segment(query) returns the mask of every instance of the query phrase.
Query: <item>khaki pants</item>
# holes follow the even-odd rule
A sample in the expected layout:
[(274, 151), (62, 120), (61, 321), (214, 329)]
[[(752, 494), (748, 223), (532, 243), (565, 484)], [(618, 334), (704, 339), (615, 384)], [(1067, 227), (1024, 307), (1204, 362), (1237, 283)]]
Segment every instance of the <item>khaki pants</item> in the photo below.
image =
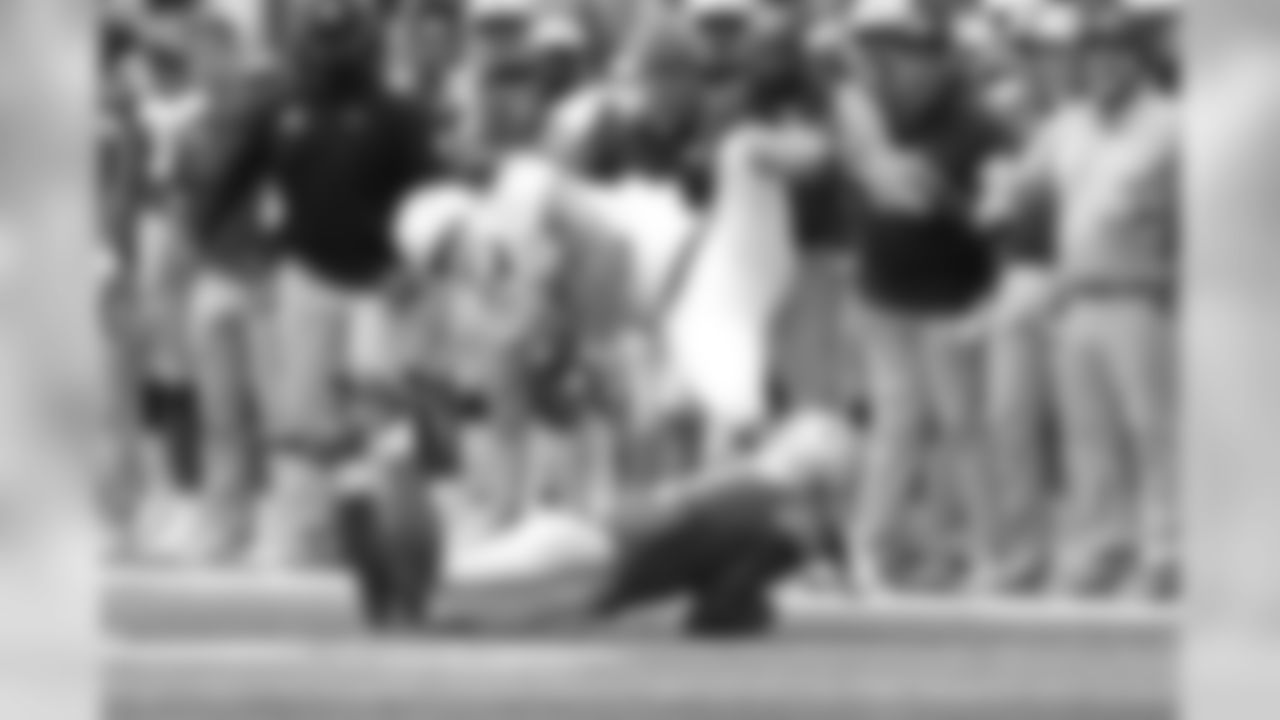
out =
[(1057, 329), (1055, 367), (1057, 399), (1063, 418), (1066, 488), (1059, 532), (1059, 574), (1062, 583), (1070, 583), (1092, 571), (1102, 554), (1135, 539), (1140, 559), (1150, 569), (1157, 570), (1174, 559), (1175, 509), (1172, 442), (1175, 425), (1175, 319), (1171, 310), (1153, 299), (1137, 294), (1080, 299), (1068, 308)]
[(181, 383), (189, 380), (190, 358), (186, 341), (192, 282), (195, 271), (195, 256), (171, 218), (156, 211), (145, 218), (140, 228), (133, 293), (140, 348), (139, 359), (147, 379), (171, 383)]
[[(866, 314), (862, 332), (866, 354), (872, 417), (865, 480), (857, 505), (852, 532), (860, 563), (853, 569), (869, 592), (885, 580), (879, 576), (879, 553), (904, 516), (906, 495), (915, 480), (923, 476), (941, 493), (930, 493), (958, 505), (964, 515), (960, 545), (974, 572), (981, 572), (989, 554), (991, 488), (986, 484), (984, 436), (981, 430), (981, 341), (973, 318), (941, 319), (916, 319), (873, 309)], [(926, 539), (929, 546), (938, 547), (941, 538)]]
[(196, 278), (193, 290), (189, 345), (193, 352), (193, 375), (201, 414), (202, 448), (202, 488), (212, 552), (233, 554), (249, 539), (253, 503), (265, 476), (265, 439), (263, 423), (268, 379), (266, 369), (266, 333), (270, 316), (269, 287), (264, 279), (243, 277), (207, 269)]
[(136, 322), (136, 308), (131, 301), (130, 280), (122, 274), (108, 279), (101, 295), (105, 353), (109, 368), (108, 385), (111, 414), (111, 437), (100, 499), (111, 540), (122, 550), (128, 549), (146, 490), (145, 465), (143, 461), (142, 428), (138, 405), (139, 390), (142, 380)]
[(268, 433), (272, 447), (270, 488), (262, 504), (259, 522), (259, 560), (269, 565), (302, 562), (326, 552), (331, 539), (328, 524), (336, 471), (333, 449), (345, 433), (348, 410), (343, 400), (343, 384), (349, 377), (354, 358), (357, 320), (373, 299), (330, 284), (303, 268), (288, 265), (280, 270), (274, 285), (270, 355)]
[(1037, 560), (1052, 542), (1048, 529), (1057, 466), (1053, 438), (1053, 323), (1043, 308), (1052, 281), (1046, 271), (1033, 268), (1013, 268), (1005, 277), (995, 303), (987, 349), (985, 381), (987, 419), (991, 446), (992, 477), (996, 484), (992, 497), (996, 540), (1003, 556), (1016, 565)]

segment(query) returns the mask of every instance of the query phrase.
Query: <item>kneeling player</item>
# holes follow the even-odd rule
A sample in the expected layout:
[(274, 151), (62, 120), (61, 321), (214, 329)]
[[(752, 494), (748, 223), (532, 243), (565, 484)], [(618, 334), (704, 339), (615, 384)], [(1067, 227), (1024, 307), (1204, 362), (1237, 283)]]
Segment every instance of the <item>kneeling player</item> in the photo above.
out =
[[(699, 634), (734, 635), (765, 631), (776, 622), (773, 589), (809, 561), (839, 549), (839, 501), (856, 471), (856, 437), (843, 419), (819, 414), (792, 415), (765, 434), (752, 450), (732, 464), (624, 501), (620, 507), (597, 518), (539, 512), (508, 532), (470, 546), (451, 547), (445, 541), (443, 515), (433, 509), (408, 474), (390, 472), (346, 498), (343, 523), (357, 589), (370, 619), (380, 624), (398, 612), (401, 619), (422, 619), (432, 604), (453, 609), (453, 620), (481, 629), (535, 623), (605, 621), (633, 609), (669, 599), (691, 600), (686, 629)], [(396, 468), (396, 455), (407, 451), (407, 435), (384, 445), (385, 469)]]

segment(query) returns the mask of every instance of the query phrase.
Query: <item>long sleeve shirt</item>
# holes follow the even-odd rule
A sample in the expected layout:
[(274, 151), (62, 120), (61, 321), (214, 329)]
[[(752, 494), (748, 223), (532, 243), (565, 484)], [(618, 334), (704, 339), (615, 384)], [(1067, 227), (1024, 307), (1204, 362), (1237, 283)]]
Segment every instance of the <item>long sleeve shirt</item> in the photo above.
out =
[(430, 168), (430, 130), (415, 109), (374, 90), (342, 101), (324, 104), (298, 98), (277, 89), (264, 91), (249, 100), (225, 132), (222, 156), (208, 172), (205, 189), (195, 211), (196, 223), (207, 242), (218, 242), (223, 225), (256, 204), (267, 189), (278, 198), (282, 215), (276, 233), (285, 256), (329, 281), (352, 288), (378, 282), (396, 262), (393, 230), (395, 209), (412, 187)]
[(1081, 285), (1119, 287), (1167, 285), (1176, 266), (1179, 229), (1179, 138), (1176, 105), (1169, 97), (1154, 92), (1139, 99), (1122, 114), (1108, 118), (1084, 103), (1065, 108), (1045, 126), (1025, 154), (995, 179), (981, 213), (988, 218), (1008, 217), (1046, 195), (1054, 208), (1055, 257), (1060, 270)]

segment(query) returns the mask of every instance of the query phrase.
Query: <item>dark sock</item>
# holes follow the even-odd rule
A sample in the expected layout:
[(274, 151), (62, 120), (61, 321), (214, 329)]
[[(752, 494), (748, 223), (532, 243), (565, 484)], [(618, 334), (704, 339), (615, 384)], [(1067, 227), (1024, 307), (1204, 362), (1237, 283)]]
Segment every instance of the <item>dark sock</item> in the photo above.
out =
[(365, 621), (374, 628), (385, 628), (394, 621), (395, 605), (393, 574), (381, 543), (377, 509), (373, 499), (366, 497), (347, 497), (339, 501), (337, 523), (343, 559), (354, 583), (357, 598)]
[(171, 475), (180, 490), (191, 491), (197, 489), (200, 469), (200, 437), (198, 423), (198, 410), (194, 391), (183, 383), (153, 380), (144, 383), (140, 391), (139, 403), (143, 426), (150, 433), (158, 437), (163, 444), (165, 460)]
[(171, 410), (168, 433), (169, 459), (174, 476), (181, 489), (194, 492), (200, 489), (201, 463), (201, 435), (199, 425), (199, 414), (196, 394), (190, 387), (178, 386), (171, 389)]
[(383, 541), (392, 577), (393, 592), (397, 618), (406, 625), (419, 626), (428, 619), (431, 601), (437, 588), (443, 566), (443, 537), (437, 515), (423, 502), (415, 502), (413, 497), (388, 504), (382, 511), (385, 515)]

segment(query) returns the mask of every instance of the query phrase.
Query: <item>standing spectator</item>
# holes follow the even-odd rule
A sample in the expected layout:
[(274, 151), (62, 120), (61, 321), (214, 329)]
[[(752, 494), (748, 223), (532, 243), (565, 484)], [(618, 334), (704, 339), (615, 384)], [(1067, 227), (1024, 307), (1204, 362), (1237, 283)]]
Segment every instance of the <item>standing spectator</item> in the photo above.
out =
[(148, 431), (157, 438), (164, 458), (158, 469), (161, 476), (151, 498), (152, 542), (160, 555), (180, 553), (197, 526), (196, 493), (199, 473), (198, 444), (198, 414), (191, 379), (190, 355), (186, 334), (195, 257), (183, 216), (183, 208), (191, 189), (183, 162), (207, 110), (209, 99), (199, 79), (197, 62), (187, 46), (194, 26), (184, 14), (165, 14), (148, 18), (142, 28), (148, 64), (135, 100), (143, 143), (143, 193), (137, 237), (135, 304), (141, 337), (144, 380), (141, 411)]
[[(865, 405), (861, 356), (858, 351), (856, 295), (851, 281), (861, 233), (857, 192), (833, 152), (810, 174), (798, 179), (795, 189), (796, 237), (800, 259), (799, 272), (779, 327), (777, 342), (778, 380), (791, 401), (806, 406), (856, 409)], [(831, 132), (832, 120), (829, 98), (832, 88), (848, 80), (850, 73), (846, 32), (833, 37), (829, 26), (823, 28), (825, 36), (788, 39), (783, 51), (791, 55), (792, 70), (777, 80), (793, 89), (798, 103), (793, 110), (823, 133)]]
[(111, 374), (114, 440), (102, 493), (112, 553), (129, 554), (136, 550), (137, 515), (145, 479), (142, 458), (140, 417), (141, 377), (132, 301), (134, 255), (136, 251), (138, 218), (143, 188), (143, 139), (131, 95), (131, 85), (142, 60), (134, 31), (121, 20), (108, 21), (102, 41), (103, 71), (100, 80), (97, 171), (99, 219), (111, 272), (103, 289), (102, 306)]
[(763, 20), (766, 9), (750, 0), (734, 4), (716, 3), (698, 17), (715, 50), (709, 91), (713, 126), (708, 138), (710, 190), (702, 236), (693, 241), (702, 244), (673, 317), (673, 345), (679, 364), (709, 422), (708, 458), (733, 451), (737, 444), (768, 418), (769, 394), (775, 364), (772, 337), (794, 283), (797, 268), (796, 219), (793, 198), (797, 181), (816, 172), (829, 146), (812, 118), (806, 116), (808, 97), (804, 91), (802, 58), (785, 50)]
[(207, 39), (206, 78), (211, 94), (211, 109), (190, 160), (197, 190), (191, 229), (199, 252), (188, 328), (202, 432), (202, 525), (191, 551), (193, 561), (233, 562), (241, 559), (252, 537), (252, 506), (265, 479), (268, 330), (271, 318), (269, 298), (274, 249), (268, 239), (271, 206), (263, 196), (210, 219), (200, 215), (205, 193), (211, 192), (225, 155), (233, 155), (245, 123), (278, 93), (280, 78), (253, 64), (255, 59), (239, 26), (225, 24), (221, 34)]
[[(995, 235), (1003, 266), (998, 294), (993, 303), (986, 362), (986, 409), (992, 447), (993, 511), (1001, 584), (1026, 588), (1040, 580), (1052, 542), (1051, 515), (1059, 477), (1052, 386), (1052, 321), (1036, 308), (1053, 283), (1053, 206), (1046, 196), (1025, 208), (1020, 218)], [(1018, 61), (995, 86), (992, 101), (1010, 126), (1015, 142), (1008, 155), (1014, 163), (1021, 148), (1033, 140), (1039, 128), (1075, 93), (1079, 16), (1063, 6), (1041, 3), (1034, 12), (1019, 19)]]
[[(869, 2), (860, 4), (853, 17), (869, 66), (866, 87), (846, 87), (840, 100), (840, 126), (847, 166), (867, 196), (867, 231), (858, 280), (869, 308), (864, 326), (873, 419), (866, 480), (854, 526), (855, 577), (862, 590), (873, 597), (891, 589), (884, 565), (890, 533), (902, 516), (904, 496), (914, 478), (945, 468), (945, 477), (928, 477), (960, 500), (965, 515), (961, 545), (969, 582), (977, 587), (989, 583), (993, 569), (985, 445), (979, 422), (979, 343), (972, 327), (975, 313), (991, 295), (997, 273), (990, 245), (968, 218), (982, 168), (999, 145), (1001, 134), (972, 90), (964, 67), (948, 37), (910, 2)], [(915, 459), (936, 456), (947, 464), (920, 468)]]
[(468, 0), (463, 17), (463, 48), (444, 87), (444, 103), (449, 125), (449, 139), (445, 144), (455, 167), (482, 174), (492, 171), (499, 158), (511, 146), (512, 136), (525, 135), (535, 107), (534, 74), (528, 66), (529, 39), (542, 13), (537, 0)]
[[(1057, 311), (1056, 382), (1064, 426), (1066, 495), (1058, 529), (1054, 587), (1068, 593), (1096, 592), (1107, 582), (1112, 559), (1132, 548), (1138, 559), (1133, 586), (1146, 591), (1168, 591), (1173, 577), (1175, 505), (1173, 471), (1174, 383), (1178, 165), (1177, 105), (1133, 41), (1140, 27), (1132, 13), (1115, 13), (1096, 18), (1087, 30), (1085, 96), (1060, 110), (1013, 169), (995, 187), (984, 213), (994, 218), (1047, 194), (1056, 209), (1056, 267), (1054, 292), (1044, 307)], [(1131, 495), (1124, 478), (1134, 481)]]
[(259, 523), (255, 559), (267, 565), (306, 563), (322, 559), (326, 553), (332, 472), (343, 459), (346, 437), (341, 389), (352, 341), (352, 321), (359, 308), (376, 296), (396, 261), (391, 235), (394, 208), (426, 168), (429, 135), (414, 110), (384, 91), (379, 75), (377, 35), (366, 7), (344, 0), (307, 3), (289, 85), (247, 117), (213, 176), (197, 217), (202, 228), (218, 228), (227, 217), (274, 191), (283, 209), (278, 233), (283, 263), (276, 281), (274, 368), (271, 484)]

